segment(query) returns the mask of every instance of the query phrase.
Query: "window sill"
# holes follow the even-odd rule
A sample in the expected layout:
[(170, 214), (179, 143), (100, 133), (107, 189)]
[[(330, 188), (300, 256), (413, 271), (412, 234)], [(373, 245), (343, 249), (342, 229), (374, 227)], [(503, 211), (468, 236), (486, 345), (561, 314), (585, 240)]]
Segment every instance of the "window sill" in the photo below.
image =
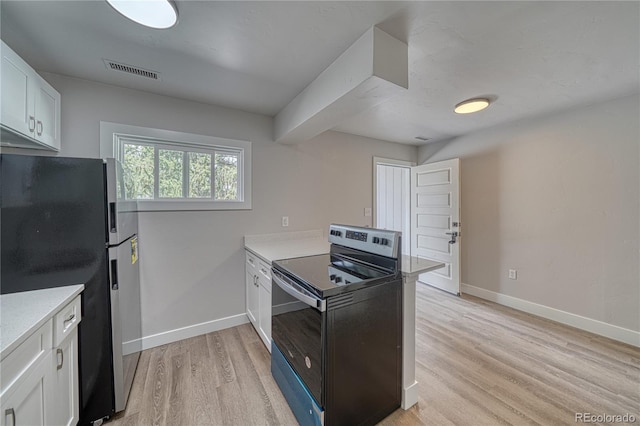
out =
[(213, 211), (236, 210), (252, 210), (251, 201), (237, 202), (239, 201), (221, 201), (199, 200), (191, 200), (187, 201), (181, 200), (137, 200), (137, 212), (164, 211)]

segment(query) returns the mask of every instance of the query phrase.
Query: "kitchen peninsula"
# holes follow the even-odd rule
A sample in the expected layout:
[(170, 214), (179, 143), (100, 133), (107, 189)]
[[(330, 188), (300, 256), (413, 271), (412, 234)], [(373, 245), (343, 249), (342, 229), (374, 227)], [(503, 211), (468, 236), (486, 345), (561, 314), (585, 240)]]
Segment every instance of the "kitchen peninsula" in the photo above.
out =
[[(271, 297), (271, 262), (278, 260), (328, 253), (330, 245), (321, 230), (245, 236), (246, 264), (247, 315), (270, 352), (271, 350), (271, 307), (270, 300), (265, 300)], [(444, 263), (403, 255), (401, 261), (401, 269), (403, 280), (403, 335), (402, 408), (407, 410), (418, 401), (417, 384), (415, 377), (415, 348), (416, 284), (420, 274), (432, 271), (444, 267)]]

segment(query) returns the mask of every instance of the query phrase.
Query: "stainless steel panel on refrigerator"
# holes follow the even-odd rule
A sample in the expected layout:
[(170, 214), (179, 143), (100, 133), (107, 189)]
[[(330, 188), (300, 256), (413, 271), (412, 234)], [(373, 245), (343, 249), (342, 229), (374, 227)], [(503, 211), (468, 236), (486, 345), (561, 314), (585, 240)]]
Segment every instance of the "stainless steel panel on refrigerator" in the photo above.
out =
[(118, 412), (125, 409), (139, 357), (142, 349), (141, 344), (142, 335), (138, 251), (138, 236), (134, 235), (120, 244), (109, 248), (109, 267), (111, 295), (112, 330), (113, 344), (115, 411)]
[(108, 220), (107, 221), (108, 240), (109, 245), (116, 245), (124, 241), (138, 232), (137, 207), (136, 202), (131, 200), (127, 200), (126, 193), (125, 176), (123, 168), (120, 162), (113, 158), (106, 158), (105, 162), (107, 181), (106, 183)]

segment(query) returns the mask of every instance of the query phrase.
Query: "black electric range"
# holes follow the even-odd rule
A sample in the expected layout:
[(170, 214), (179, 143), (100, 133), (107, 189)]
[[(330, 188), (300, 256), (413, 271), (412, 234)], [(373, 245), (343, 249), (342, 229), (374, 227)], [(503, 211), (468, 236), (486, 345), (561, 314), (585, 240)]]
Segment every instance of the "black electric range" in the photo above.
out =
[(272, 373), (301, 425), (364, 424), (375, 424), (400, 406), (402, 349), (401, 344), (402, 318), (402, 284), (400, 266), (400, 236), (397, 232), (340, 225), (331, 225), (329, 239), (332, 244), (329, 254), (274, 261), (272, 267)]

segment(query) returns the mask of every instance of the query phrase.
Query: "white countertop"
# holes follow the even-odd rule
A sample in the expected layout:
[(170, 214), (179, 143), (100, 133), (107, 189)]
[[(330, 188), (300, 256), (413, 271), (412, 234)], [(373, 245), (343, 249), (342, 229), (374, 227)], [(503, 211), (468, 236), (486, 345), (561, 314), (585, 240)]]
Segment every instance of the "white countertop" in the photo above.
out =
[(72, 285), (68, 286), (0, 295), (0, 359), (3, 359), (28, 337), (76, 296), (84, 290), (84, 285)]
[(414, 256), (402, 255), (401, 264), (401, 269), (403, 277), (407, 277), (427, 272), (438, 269), (445, 266), (445, 263), (419, 258)]
[(315, 230), (311, 231), (289, 232), (282, 233), (245, 236), (245, 248), (259, 257), (266, 262), (270, 263), (276, 260), (315, 255), (329, 253), (329, 249), (330, 245), (327, 239), (323, 234), (321, 230)]

